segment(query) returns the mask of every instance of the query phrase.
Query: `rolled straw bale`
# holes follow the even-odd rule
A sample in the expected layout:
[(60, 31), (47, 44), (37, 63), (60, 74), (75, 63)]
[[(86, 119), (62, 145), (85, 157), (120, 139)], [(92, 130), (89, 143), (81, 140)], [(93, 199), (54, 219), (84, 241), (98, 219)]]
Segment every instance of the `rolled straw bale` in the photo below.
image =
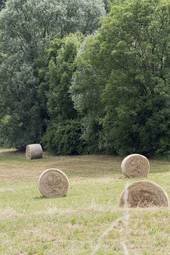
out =
[(46, 170), (40, 175), (38, 184), (40, 193), (45, 197), (49, 198), (52, 197), (61, 197), (66, 196), (69, 186), (69, 181), (66, 175), (61, 170), (51, 168), (53, 169), (48, 169)]
[(169, 199), (167, 194), (162, 188), (162, 187), (153, 182), (147, 181), (138, 181), (128, 186), (122, 193), (120, 199), (120, 207), (147, 207), (168, 207), (169, 205)]
[(30, 144), (26, 146), (26, 158), (29, 159), (39, 159), (43, 157), (43, 153), (42, 146), (39, 144)]
[(127, 177), (147, 177), (147, 176), (149, 172), (150, 168), (149, 160), (144, 156), (139, 154), (132, 154), (124, 158), (121, 164), (122, 173)]

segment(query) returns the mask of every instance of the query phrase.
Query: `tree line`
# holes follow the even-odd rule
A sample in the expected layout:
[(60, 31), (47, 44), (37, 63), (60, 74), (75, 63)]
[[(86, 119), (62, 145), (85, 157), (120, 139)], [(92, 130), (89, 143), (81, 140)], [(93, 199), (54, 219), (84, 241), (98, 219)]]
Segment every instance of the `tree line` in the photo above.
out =
[(115, 1), (95, 0), (7, 0), (1, 4), (0, 19), (0, 145), (11, 146), (19, 149), (24, 148), (26, 144), (39, 142), (43, 144), (44, 148), (56, 154), (105, 153), (122, 155), (135, 152), (149, 155), (168, 154), (170, 150), (170, 0), (119, 0)]

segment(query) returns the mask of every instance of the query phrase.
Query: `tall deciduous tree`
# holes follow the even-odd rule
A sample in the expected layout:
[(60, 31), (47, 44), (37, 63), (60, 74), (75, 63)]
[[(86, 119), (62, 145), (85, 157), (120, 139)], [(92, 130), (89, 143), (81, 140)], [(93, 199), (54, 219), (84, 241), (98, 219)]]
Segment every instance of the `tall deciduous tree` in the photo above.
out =
[(0, 122), (3, 137), (8, 140), (9, 145), (19, 147), (31, 142), (39, 142), (41, 138), (45, 123), (44, 118), (46, 109), (41, 107), (43, 99), (39, 92), (39, 60), (44, 53), (44, 49), (48, 44), (50, 40), (56, 36), (61, 37), (71, 32), (75, 32), (80, 31), (86, 34), (93, 32), (98, 26), (99, 19), (105, 12), (103, 3), (99, 0), (98, 1), (90, 0), (85, 1), (66, 0), (62, 1), (58, 0), (8, 0), (5, 7), (0, 13), (0, 51), (2, 56), (2, 60), (0, 66), (0, 91), (2, 104), (1, 115), (1, 120), (7, 120)]
[[(97, 35), (89, 41), (83, 53), (78, 59), (79, 66), (75, 74), (72, 89), (73, 98), (76, 109), (82, 113), (85, 127), (87, 142), (90, 144), (95, 143), (98, 149), (113, 153), (123, 154), (135, 152), (139, 152), (151, 155), (158, 153), (164, 153), (170, 150), (170, 76), (170, 1), (168, 0), (129, 0), (117, 5), (114, 5), (110, 14), (105, 20)], [(91, 137), (90, 132), (96, 135)], [(95, 123), (95, 129), (93, 123)]]

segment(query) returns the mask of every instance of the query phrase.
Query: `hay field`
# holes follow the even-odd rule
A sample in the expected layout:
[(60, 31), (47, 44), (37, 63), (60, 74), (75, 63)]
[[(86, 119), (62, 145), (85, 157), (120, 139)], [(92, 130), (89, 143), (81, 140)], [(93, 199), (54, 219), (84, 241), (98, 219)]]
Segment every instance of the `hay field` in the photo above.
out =
[[(122, 177), (120, 171), (121, 158), (109, 156), (87, 156), (57, 157), (45, 155), (45, 158), (39, 160), (29, 161), (25, 160), (24, 154), (17, 153), (12, 150), (0, 150), (0, 254), (5, 255), (105, 255), (170, 255), (170, 209), (132, 209), (126, 210), (118, 208), (120, 194), (124, 188), (126, 184), (138, 179), (130, 180)], [(43, 199), (40, 195), (36, 183), (41, 172), (47, 168), (56, 167), (64, 171), (68, 176), (70, 180), (70, 189), (67, 197), (54, 199)], [(170, 197), (170, 162), (154, 160), (151, 163), (151, 170), (148, 179), (156, 182), (162, 186)]]

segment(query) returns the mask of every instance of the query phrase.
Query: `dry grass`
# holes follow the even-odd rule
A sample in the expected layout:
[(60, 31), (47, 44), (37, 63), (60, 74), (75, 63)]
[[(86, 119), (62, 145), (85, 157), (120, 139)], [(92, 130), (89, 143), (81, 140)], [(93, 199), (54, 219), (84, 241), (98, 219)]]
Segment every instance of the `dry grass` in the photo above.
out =
[(65, 173), (58, 169), (54, 168), (50, 169), (48, 169), (42, 172), (39, 178), (38, 184), (39, 190), (42, 195), (43, 196), (47, 198), (63, 197), (66, 196), (69, 188), (69, 182), (68, 178), (65, 174)]
[[(120, 199), (120, 206), (123, 207), (133, 207), (131, 208), (140, 207), (144, 207), (142, 208), (149, 207), (169, 207), (169, 200), (168, 196), (161, 186), (156, 184), (156, 183), (148, 181), (137, 181), (126, 187), (126, 188), (123, 192)], [(125, 201), (125, 197), (126, 195), (126, 199)]]
[(121, 164), (122, 173), (127, 177), (147, 177), (148, 173), (149, 173), (150, 167), (149, 161), (145, 156), (138, 154), (131, 154), (124, 158)]
[[(125, 255), (122, 244), (126, 246), (130, 255), (170, 255), (170, 209), (128, 209), (128, 221), (126, 230), (124, 220), (125, 210), (118, 207), (120, 195), (126, 184), (135, 181), (136, 179), (130, 180), (122, 177), (120, 168), (121, 158), (106, 156), (84, 156), (62, 157), (53, 157), (46, 154), (42, 160), (26, 161), (24, 155), (11, 150), (10, 152), (4, 150), (0, 152), (0, 230), (0, 254), (5, 255), (87, 255), (91, 254), (104, 255)], [(52, 199), (43, 199), (38, 190), (36, 181), (37, 181), (40, 173), (47, 168), (58, 168), (64, 171), (68, 175), (70, 182), (70, 189), (67, 197)], [(166, 161), (157, 161), (155, 160), (151, 162), (151, 170), (148, 179), (156, 182), (162, 186), (170, 197), (170, 162)]]
[(33, 159), (41, 159), (43, 157), (43, 153), (42, 146), (39, 144), (30, 144), (26, 146), (26, 150), (25, 155), (26, 155), (26, 159), (32, 160)]
[(40, 159), (32, 161), (26, 161), (24, 155), (14, 151), (9, 152), (9, 151), (5, 152), (3, 150), (0, 154), (0, 175), (1, 179), (5, 180), (18, 181), (22, 180), (23, 181), (32, 181), (36, 178), (38, 178), (40, 173), (46, 169), (51, 168), (59, 168), (67, 174), (73, 176), (77, 179), (87, 177), (113, 177), (113, 172), (115, 176), (120, 177), (120, 166), (121, 158), (114, 158), (110, 156), (68, 156), (62, 157), (64, 156), (56, 157), (50, 156), (46, 154), (43, 159)]

